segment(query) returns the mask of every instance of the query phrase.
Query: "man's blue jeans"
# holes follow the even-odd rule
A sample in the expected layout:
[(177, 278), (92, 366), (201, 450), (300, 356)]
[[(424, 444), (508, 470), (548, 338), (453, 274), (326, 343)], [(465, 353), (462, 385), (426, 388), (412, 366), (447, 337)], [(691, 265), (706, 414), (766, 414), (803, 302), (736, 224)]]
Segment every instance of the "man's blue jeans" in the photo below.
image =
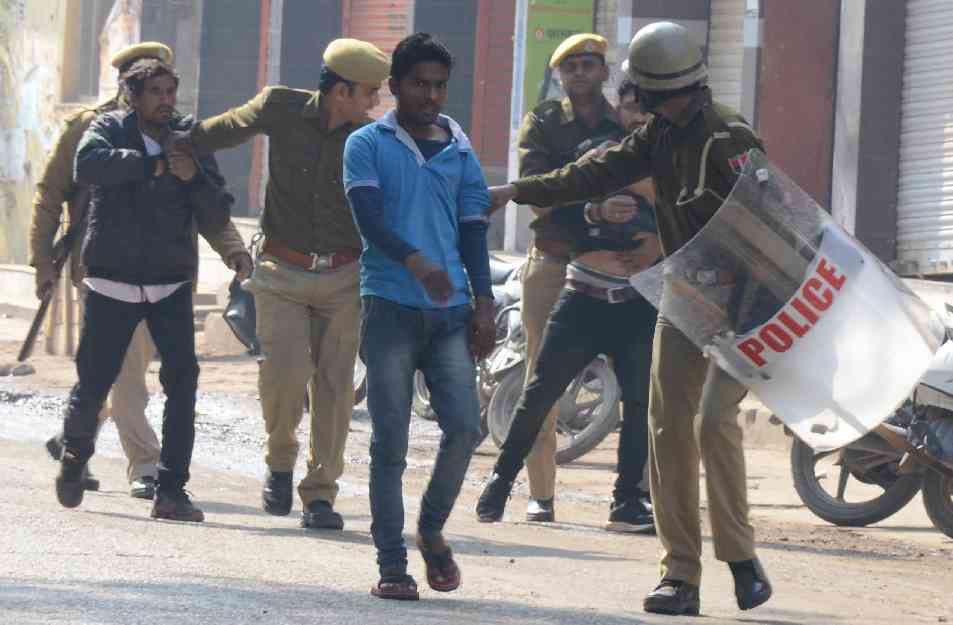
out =
[(370, 450), (370, 499), (372, 519), (371, 531), (378, 553), (380, 571), (407, 570), (407, 551), (403, 536), (404, 518), (402, 475), (406, 465), (414, 376), (417, 369), (423, 373), (430, 391), (430, 400), (443, 434), (430, 480), (422, 499), (417, 530), (425, 536), (441, 532), (460, 490), (472, 454), (481, 439), (479, 402), (477, 393), (475, 364), (468, 347), (468, 326), (472, 311), (470, 305), (440, 309), (419, 309), (406, 307), (382, 298), (365, 296), (363, 302), (361, 337), (361, 355), (367, 366), (367, 401), (373, 429)]

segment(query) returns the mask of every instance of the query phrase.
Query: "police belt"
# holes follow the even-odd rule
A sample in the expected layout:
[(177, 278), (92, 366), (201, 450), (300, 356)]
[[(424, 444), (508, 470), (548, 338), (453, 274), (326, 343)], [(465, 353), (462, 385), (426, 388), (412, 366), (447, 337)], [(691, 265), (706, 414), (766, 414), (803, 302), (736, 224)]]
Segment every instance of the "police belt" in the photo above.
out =
[(267, 238), (262, 248), (262, 253), (270, 255), (297, 267), (313, 271), (318, 271), (330, 269), (335, 269), (354, 262), (360, 258), (360, 250), (349, 248), (338, 250), (323, 254), (311, 253), (304, 253), (294, 250), (271, 238)]
[(622, 285), (618, 287), (608, 288), (597, 287), (584, 282), (572, 279), (567, 279), (567, 287), (570, 289), (591, 297), (605, 301), (612, 304), (628, 302), (641, 297), (637, 290), (633, 287), (628, 285)]

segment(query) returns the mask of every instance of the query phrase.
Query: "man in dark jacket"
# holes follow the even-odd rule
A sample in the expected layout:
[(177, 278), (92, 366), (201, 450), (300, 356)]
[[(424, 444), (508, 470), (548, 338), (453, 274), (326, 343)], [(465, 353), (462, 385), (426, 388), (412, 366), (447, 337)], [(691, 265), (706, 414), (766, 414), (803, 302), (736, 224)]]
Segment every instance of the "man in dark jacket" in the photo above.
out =
[(90, 185), (92, 194), (82, 260), (87, 269), (84, 285), (88, 288), (83, 327), (76, 358), (78, 381), (70, 393), (64, 423), (64, 451), (56, 484), (57, 497), (64, 507), (77, 507), (83, 499), (82, 474), (93, 452), (98, 413), (115, 379), (136, 326), (145, 319), (161, 357), (160, 381), (166, 395), (157, 489), (152, 517), (188, 521), (204, 521), (203, 513), (193, 506), (183, 488), (188, 480), (194, 436), (194, 413), (198, 372), (194, 343), (191, 282), (198, 260), (191, 233), (193, 219), (203, 236), (219, 233), (227, 225), (232, 201), (211, 157), (197, 162), (190, 156), (162, 154), (161, 145), (169, 131), (190, 129), (192, 120), (174, 115), (179, 77), (172, 67), (156, 59), (144, 59), (133, 64), (119, 79), (132, 110), (109, 112), (96, 119), (85, 133), (77, 151), (75, 177), (79, 183)]

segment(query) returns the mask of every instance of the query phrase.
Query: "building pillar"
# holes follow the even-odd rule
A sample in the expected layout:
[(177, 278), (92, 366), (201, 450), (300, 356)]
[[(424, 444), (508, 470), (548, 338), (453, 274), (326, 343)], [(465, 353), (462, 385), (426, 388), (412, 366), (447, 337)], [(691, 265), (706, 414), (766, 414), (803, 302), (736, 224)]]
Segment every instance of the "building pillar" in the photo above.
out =
[(831, 207), (834, 218), (884, 262), (896, 259), (896, 231), (902, 80), (905, 38), (905, 2), (882, 2), (878, 0), (852, 0), (841, 4), (836, 89)]

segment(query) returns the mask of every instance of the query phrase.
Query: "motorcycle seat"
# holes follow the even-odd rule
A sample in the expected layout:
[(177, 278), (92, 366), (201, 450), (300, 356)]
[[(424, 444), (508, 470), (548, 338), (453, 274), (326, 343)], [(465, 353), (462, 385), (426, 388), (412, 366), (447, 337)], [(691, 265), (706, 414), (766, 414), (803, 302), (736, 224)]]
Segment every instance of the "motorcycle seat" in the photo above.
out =
[(490, 259), (490, 269), (491, 283), (495, 285), (503, 284), (516, 268), (516, 266), (507, 262), (491, 256)]

